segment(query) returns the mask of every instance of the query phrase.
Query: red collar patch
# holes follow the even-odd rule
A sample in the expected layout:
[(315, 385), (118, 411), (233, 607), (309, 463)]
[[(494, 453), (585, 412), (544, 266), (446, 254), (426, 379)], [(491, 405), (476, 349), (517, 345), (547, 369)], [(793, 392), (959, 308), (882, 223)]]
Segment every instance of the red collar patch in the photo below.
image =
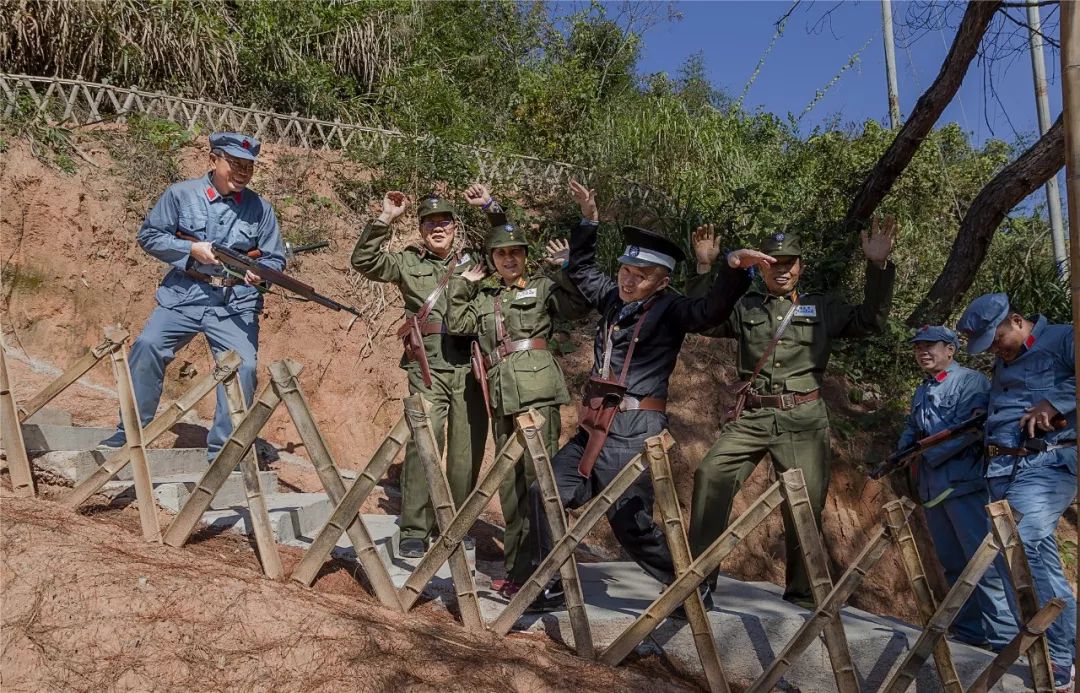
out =
[(207, 198), (211, 201), (215, 201), (220, 196), (212, 184), (206, 188), (206, 194)]
[(939, 383), (944, 381), (948, 376), (948, 371), (941, 371), (934, 377), (935, 381)]
[(1026, 339), (1024, 343), (1024, 346), (1029, 349), (1035, 344), (1036, 340), (1034, 334), (1030, 334)]

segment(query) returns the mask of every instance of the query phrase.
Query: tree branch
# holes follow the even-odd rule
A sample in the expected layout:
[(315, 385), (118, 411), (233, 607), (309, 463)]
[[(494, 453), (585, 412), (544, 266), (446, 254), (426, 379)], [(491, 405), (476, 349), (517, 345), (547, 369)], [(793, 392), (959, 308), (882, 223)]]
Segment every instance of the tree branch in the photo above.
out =
[(985, 258), (996, 231), (1008, 212), (1058, 172), (1065, 164), (1063, 113), (1051, 128), (1031, 147), (1018, 158), (1000, 171), (977, 195), (961, 223), (950, 254), (941, 273), (923, 300), (907, 319), (907, 325), (941, 324), (950, 316), (959, 301), (970, 288)]
[(850, 232), (864, 227), (875, 210), (915, 155), (918, 148), (958, 90), (991, 20), (1000, 5), (1000, 0), (969, 2), (963, 18), (948, 54), (935, 81), (919, 99), (911, 114), (891, 144), (864, 181), (847, 212), (843, 227)]

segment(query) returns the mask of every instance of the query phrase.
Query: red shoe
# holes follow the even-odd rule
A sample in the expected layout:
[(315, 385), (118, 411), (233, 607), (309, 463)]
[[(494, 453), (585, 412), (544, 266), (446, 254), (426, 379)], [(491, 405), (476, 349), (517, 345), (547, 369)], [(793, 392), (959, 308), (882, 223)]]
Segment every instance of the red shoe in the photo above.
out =
[(492, 581), (491, 586), (495, 592), (507, 598), (511, 597), (521, 589), (520, 585), (510, 579), (498, 579)]

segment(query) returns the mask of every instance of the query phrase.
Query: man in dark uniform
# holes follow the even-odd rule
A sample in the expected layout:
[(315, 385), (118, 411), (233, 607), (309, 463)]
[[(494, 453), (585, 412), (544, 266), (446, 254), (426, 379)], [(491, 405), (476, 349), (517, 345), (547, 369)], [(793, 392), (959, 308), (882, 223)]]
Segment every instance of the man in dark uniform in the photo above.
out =
[[(888, 217), (881, 233), (875, 219), (873, 235), (862, 234), (862, 248), (867, 261), (865, 299), (855, 306), (837, 295), (812, 293), (798, 294), (795, 289), (803, 268), (801, 240), (794, 231), (770, 234), (761, 249), (776, 258), (776, 263), (762, 270), (766, 291), (747, 293), (724, 324), (709, 335), (738, 339), (737, 366), (740, 380), (745, 384), (745, 411), (724, 424), (722, 434), (702, 460), (695, 475), (689, 536), (692, 553), (699, 555), (726, 529), (736, 492), (767, 452), (777, 470), (802, 469), (818, 526), (828, 490), (830, 444), (828, 415), (820, 389), (835, 339), (867, 336), (884, 329), (892, 297), (895, 269), (888, 261), (895, 234), (895, 223)], [(791, 519), (784, 505), (787, 576), (786, 600), (810, 608), (814, 602)], [(693, 237), (699, 275), (688, 287), (689, 295), (699, 295), (708, 290), (711, 265), (720, 251), (710, 225), (699, 228)]]
[[(594, 342), (594, 366), (586, 390), (577, 434), (551, 459), (560, 497), (565, 507), (581, 507), (604, 488), (645, 446), (645, 440), (667, 428), (666, 402), (668, 382), (686, 334), (705, 330), (724, 321), (751, 281), (746, 268), (754, 264), (771, 262), (772, 258), (752, 250), (730, 252), (706, 297), (692, 300), (669, 289), (671, 274), (684, 255), (679, 246), (658, 233), (634, 227), (623, 227), (626, 243), (617, 280), (604, 275), (596, 265), (596, 232), (599, 220), (593, 192), (572, 180), (570, 190), (581, 208), (582, 220), (572, 232), (568, 273), (588, 302), (602, 315)], [(617, 539), (646, 572), (662, 583), (670, 584), (676, 575), (664, 535), (652, 518), (654, 492), (647, 472), (608, 510), (607, 517)], [(542, 555), (550, 551), (552, 541), (543, 517), (540, 490), (535, 484), (531, 490), (532, 522)], [(536, 600), (530, 610), (545, 611), (561, 608), (565, 603), (560, 581), (555, 581)]]

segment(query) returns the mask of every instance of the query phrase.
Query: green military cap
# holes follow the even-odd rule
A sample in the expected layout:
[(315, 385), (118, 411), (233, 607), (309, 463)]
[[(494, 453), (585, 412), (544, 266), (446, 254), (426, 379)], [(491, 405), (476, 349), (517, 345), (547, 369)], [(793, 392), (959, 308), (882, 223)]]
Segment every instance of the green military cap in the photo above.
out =
[(455, 211), (450, 202), (435, 194), (431, 194), (421, 200), (418, 209), (418, 217), (422, 219), (427, 216), (434, 214), (445, 213), (454, 215)]
[(511, 223), (504, 224), (492, 227), (485, 239), (485, 252), (489, 253), (496, 248), (518, 246), (528, 248), (528, 243), (523, 230), (517, 226)]
[(772, 256), (802, 256), (801, 239), (799, 233), (796, 231), (785, 230), (772, 233), (766, 236), (761, 245), (760, 251)]

